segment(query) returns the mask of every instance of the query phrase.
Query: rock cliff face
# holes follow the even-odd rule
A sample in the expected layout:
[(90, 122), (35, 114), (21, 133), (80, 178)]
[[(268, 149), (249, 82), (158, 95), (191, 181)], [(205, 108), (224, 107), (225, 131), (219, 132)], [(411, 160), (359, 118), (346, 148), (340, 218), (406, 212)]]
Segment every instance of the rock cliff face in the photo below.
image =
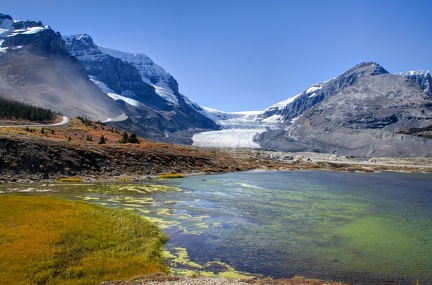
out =
[(131, 65), (125, 63), (119, 59), (110, 56), (99, 51), (90, 36), (86, 35), (81, 35), (77, 37), (64, 37), (65, 43), (69, 53), (77, 58), (93, 81), (104, 83), (106, 87), (114, 93), (129, 97), (136, 100), (145, 102), (153, 107), (157, 107), (162, 108), (166, 105), (163, 99), (155, 93), (155, 88), (142, 81), (137, 69)]

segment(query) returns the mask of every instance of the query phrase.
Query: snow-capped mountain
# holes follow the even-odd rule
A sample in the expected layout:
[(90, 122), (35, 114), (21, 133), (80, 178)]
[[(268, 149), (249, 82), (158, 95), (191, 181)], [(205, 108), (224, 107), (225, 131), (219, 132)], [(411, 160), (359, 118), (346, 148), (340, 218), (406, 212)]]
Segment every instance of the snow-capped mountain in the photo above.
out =
[[(286, 118), (292, 118), (291, 113), (284, 114), (283, 111), (293, 110), (311, 102), (309, 98), (325, 97), (303, 111), (295, 122), (284, 130), (272, 130), (262, 134), (258, 139), (261, 148), (290, 151), (314, 151), (359, 156), (432, 156), (432, 141), (421, 137), (405, 135), (429, 128), (432, 124), (432, 101), (417, 81), (405, 79), (406, 74), (391, 75), (377, 64), (371, 62), (357, 65), (340, 76), (324, 83), (310, 88), (285, 106), (277, 109)], [(423, 74), (414, 72), (407, 75), (412, 76)]]
[(314, 106), (328, 97), (349, 86), (354, 84), (358, 78), (371, 75), (388, 74), (386, 70), (377, 63), (362, 63), (349, 70), (337, 77), (322, 83), (314, 84), (303, 92), (284, 101), (278, 103), (266, 109), (261, 117), (266, 118), (273, 118), (279, 121), (286, 126), (290, 125), (301, 115), (307, 110)]
[(50, 29), (50, 27), (41, 23), (43, 22), (27, 21), (20, 21), (14, 20), (10, 15), (0, 14), (0, 37), (12, 37), (16, 35), (23, 34), (27, 35), (36, 33), (45, 30)]
[(45, 107), (68, 116), (81, 116), (96, 120), (104, 120), (118, 116), (125, 112), (124, 108), (99, 90), (89, 79), (87, 75), (76, 59), (72, 58), (66, 50), (60, 34), (53, 31), (50, 27), (39, 22), (31, 21), (21, 21), (15, 20), (9, 15), (0, 14), (0, 96), (38, 106)]
[(118, 51), (96, 45), (91, 37), (85, 34), (69, 36), (63, 37), (68, 52), (77, 58), (91, 79), (102, 91), (115, 100), (124, 101), (129, 119), (120, 123), (116, 123), (118, 127), (127, 128), (135, 128), (139, 134), (148, 138), (160, 141), (183, 143), (191, 143), (191, 137), (194, 133), (199, 131), (220, 129), (218, 125), (212, 120), (203, 114), (202, 108), (185, 96), (179, 93), (177, 81), (173, 77), (144, 54), (140, 53), (135, 54)]
[(432, 97), (432, 79), (431, 75), (429, 71), (423, 70), (418, 70), (416, 71), (412, 71), (397, 73), (397, 75), (403, 76), (420, 85), (423, 91), (427, 94)]

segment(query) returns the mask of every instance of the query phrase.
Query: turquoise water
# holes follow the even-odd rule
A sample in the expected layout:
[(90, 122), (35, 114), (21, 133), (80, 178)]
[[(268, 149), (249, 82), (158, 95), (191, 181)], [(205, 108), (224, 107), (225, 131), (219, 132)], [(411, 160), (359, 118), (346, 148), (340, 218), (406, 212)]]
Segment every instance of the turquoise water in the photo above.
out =
[(5, 192), (14, 191), (24, 191), (40, 195), (52, 195), (84, 200), (113, 207), (126, 208), (150, 218), (164, 230), (171, 239), (165, 247), (170, 254), (174, 269), (191, 270), (198, 272), (218, 272), (226, 269), (279, 278), (297, 275), (359, 283), (412, 284), (419, 280), (421, 284), (432, 283), (432, 174), (374, 173), (348, 173), (324, 171), (293, 171), (289, 172), (252, 172), (205, 176), (196, 176), (160, 182), (112, 184), (58, 184), (46, 185), (37, 184), (24, 188), (17, 185), (1, 189)]

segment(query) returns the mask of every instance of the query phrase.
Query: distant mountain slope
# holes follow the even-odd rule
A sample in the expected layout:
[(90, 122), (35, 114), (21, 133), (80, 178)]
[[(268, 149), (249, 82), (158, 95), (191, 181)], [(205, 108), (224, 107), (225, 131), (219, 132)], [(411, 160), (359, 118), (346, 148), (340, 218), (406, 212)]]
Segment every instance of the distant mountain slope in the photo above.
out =
[(63, 36), (68, 52), (78, 59), (94, 83), (105, 93), (116, 100), (124, 101), (124, 106), (127, 110), (128, 120), (112, 123), (119, 127), (129, 129), (133, 129), (139, 134), (147, 138), (162, 141), (180, 143), (191, 143), (191, 136), (197, 132), (218, 129), (219, 127), (214, 121), (202, 114), (200, 107), (189, 99), (178, 92), (178, 85), (175, 79), (143, 54), (130, 54), (97, 46), (89, 35)]
[(293, 121), (307, 110), (335, 93), (356, 83), (358, 79), (366, 76), (384, 74), (389, 74), (384, 68), (377, 64), (371, 63), (363, 63), (354, 67), (335, 78), (322, 83), (314, 84), (305, 91), (289, 99), (276, 104), (266, 109), (261, 117), (266, 118), (272, 117), (279, 120), (286, 125), (290, 125)]
[(334, 86), (324, 99), (307, 109), (286, 131), (270, 131), (260, 136), (261, 147), (272, 149), (291, 151), (315, 151), (347, 155), (366, 156), (432, 156), (432, 141), (414, 136), (403, 135), (395, 133), (412, 128), (420, 128), (432, 125), (432, 101), (419, 84), (406, 77), (388, 74), (385, 70), (375, 63), (362, 63), (339, 77), (328, 82)]
[(104, 94), (91, 82), (79, 63), (69, 55), (65, 48), (61, 36), (48, 27), (39, 22), (29, 21), (15, 21), (8, 15), (0, 14), (0, 96), (7, 98), (50, 109), (68, 116), (82, 116), (97, 120), (103, 120), (120, 115), (126, 111), (122, 106)]

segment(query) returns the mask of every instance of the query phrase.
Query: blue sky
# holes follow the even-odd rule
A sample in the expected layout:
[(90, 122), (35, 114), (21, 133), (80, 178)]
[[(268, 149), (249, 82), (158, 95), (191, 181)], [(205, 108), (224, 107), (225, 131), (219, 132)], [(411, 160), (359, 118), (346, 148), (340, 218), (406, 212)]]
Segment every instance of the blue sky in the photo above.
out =
[(144, 53), (177, 79), (181, 92), (201, 105), (225, 111), (263, 110), (273, 104), (293, 96), (305, 90), (312, 84), (329, 80), (361, 62), (376, 61), (390, 72), (424, 69), (432, 70), (432, 16), (432, 0), (296, 0), (125, 0), (121, 1), (79, 0), (30, 0), (14, 1), (3, 1), (0, 11), (20, 20), (30, 19), (42, 21), (63, 35), (86, 33), (92, 36), (96, 44), (123, 51)]

